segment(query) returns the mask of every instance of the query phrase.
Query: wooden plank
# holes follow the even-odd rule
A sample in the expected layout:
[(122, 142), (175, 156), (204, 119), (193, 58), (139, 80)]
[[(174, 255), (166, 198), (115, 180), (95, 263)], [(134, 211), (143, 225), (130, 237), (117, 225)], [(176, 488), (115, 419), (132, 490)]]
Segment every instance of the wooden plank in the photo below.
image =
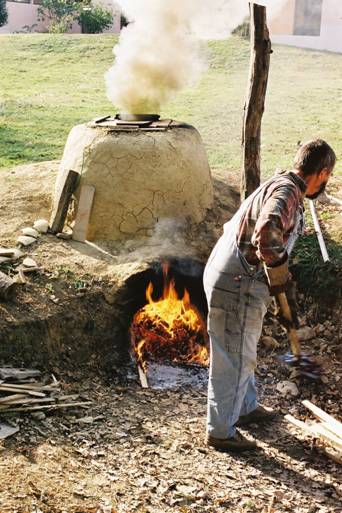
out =
[(302, 430), (305, 431), (311, 435), (314, 435), (314, 433), (309, 425), (297, 419), (291, 415), (290, 414), (286, 414), (288, 415), (285, 415), (285, 419), (292, 424)]
[(4, 367), (0, 368), (0, 378), (2, 379), (6, 379), (23, 380), (29, 378), (33, 378), (41, 376), (41, 372), (39, 370), (35, 369), (27, 369), (8, 367)]
[(63, 231), (65, 221), (72, 194), (75, 190), (77, 183), (80, 174), (72, 170), (69, 170), (66, 175), (62, 186), (60, 192), (58, 199), (55, 201), (53, 209), (50, 220), (50, 231), (55, 234)]
[(140, 364), (138, 364), (138, 372), (140, 381), (142, 388), (149, 388), (149, 387), (146, 374)]
[(72, 239), (83, 243), (86, 239), (90, 216), (94, 197), (95, 191), (95, 187), (90, 185), (82, 185), (81, 190), (73, 232)]
[(317, 433), (318, 436), (322, 439), (327, 442), (335, 448), (340, 449), (342, 449), (342, 439), (332, 433), (324, 428), (324, 426), (320, 423), (316, 423), (312, 425), (312, 429), (315, 434)]
[(305, 400), (301, 402), (305, 407), (309, 409), (318, 419), (322, 420), (331, 426), (331, 427), (336, 435), (342, 438), (342, 424), (333, 417), (325, 412), (309, 401)]
[(331, 459), (336, 463), (341, 464), (342, 464), (342, 452), (333, 450), (333, 449), (329, 447), (325, 447), (324, 449), (324, 453)]

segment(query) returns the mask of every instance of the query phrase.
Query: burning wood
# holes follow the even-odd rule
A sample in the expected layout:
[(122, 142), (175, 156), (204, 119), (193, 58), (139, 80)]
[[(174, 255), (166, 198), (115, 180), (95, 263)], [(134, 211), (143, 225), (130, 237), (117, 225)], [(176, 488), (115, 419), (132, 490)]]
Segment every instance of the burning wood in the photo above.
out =
[(209, 360), (207, 345), (208, 339), (204, 323), (198, 311), (191, 303), (188, 291), (185, 289), (183, 297), (179, 299), (175, 286), (174, 279), (168, 280), (168, 266), (164, 265), (164, 283), (163, 298), (156, 301), (152, 299), (153, 287), (152, 282), (148, 285), (146, 296), (148, 303), (135, 314), (131, 327), (131, 335), (132, 349), (138, 364), (146, 372), (148, 359), (160, 362), (165, 361), (184, 364), (195, 363), (207, 367)]

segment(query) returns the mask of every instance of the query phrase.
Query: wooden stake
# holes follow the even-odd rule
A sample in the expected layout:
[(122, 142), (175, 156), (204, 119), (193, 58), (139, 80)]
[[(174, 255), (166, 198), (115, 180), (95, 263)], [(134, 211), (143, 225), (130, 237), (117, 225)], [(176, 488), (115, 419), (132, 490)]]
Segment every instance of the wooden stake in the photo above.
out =
[(76, 172), (70, 169), (66, 174), (62, 188), (60, 192), (59, 196), (55, 202), (51, 216), (50, 221), (50, 228), (51, 232), (55, 234), (62, 231), (64, 226), (65, 221), (72, 194), (75, 190), (78, 179), (80, 175)]
[(149, 387), (146, 374), (143, 369), (141, 365), (139, 363), (138, 365), (138, 369), (139, 377), (141, 384), (142, 388), (149, 388)]
[(249, 78), (249, 86), (244, 109), (244, 116), (242, 140), (243, 154), (243, 158), (241, 184), (240, 192), (242, 201), (252, 193), (260, 184), (260, 150), (261, 122), (264, 108), (270, 61), (270, 55), (272, 51), (266, 19), (266, 7), (255, 4), (250, 2), (250, 12), (251, 54)]

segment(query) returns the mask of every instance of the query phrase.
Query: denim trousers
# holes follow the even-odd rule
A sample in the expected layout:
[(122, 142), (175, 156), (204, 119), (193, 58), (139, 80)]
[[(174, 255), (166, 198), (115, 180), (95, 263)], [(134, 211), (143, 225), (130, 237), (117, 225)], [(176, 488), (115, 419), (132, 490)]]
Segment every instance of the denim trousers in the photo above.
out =
[(261, 334), (263, 321), (270, 299), (268, 287), (265, 282), (256, 279), (256, 275), (243, 258), (236, 246), (234, 225), (230, 225), (214, 249), (205, 269), (204, 278), (204, 287), (208, 304), (208, 330), (210, 341), (210, 364), (208, 392), (207, 434), (222, 439), (234, 436), (236, 423), (240, 415), (248, 414), (258, 406), (254, 372), (257, 358), (257, 344)]

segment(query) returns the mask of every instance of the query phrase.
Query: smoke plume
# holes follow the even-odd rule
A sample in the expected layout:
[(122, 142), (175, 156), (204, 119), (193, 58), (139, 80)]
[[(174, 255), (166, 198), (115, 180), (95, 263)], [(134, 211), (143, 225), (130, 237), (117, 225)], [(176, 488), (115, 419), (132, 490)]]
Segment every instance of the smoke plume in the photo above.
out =
[[(194, 84), (206, 68), (206, 54), (202, 40), (227, 38), (235, 27), (240, 24), (248, 13), (248, 0), (116, 0), (130, 23), (122, 30), (119, 42), (114, 48), (115, 62), (105, 75), (108, 99), (123, 113), (134, 113), (139, 114), (160, 112), (161, 106), (180, 90), (187, 86)], [(272, 0), (272, 5), (282, 4), (285, 0)], [(269, 0), (261, 0), (261, 5)]]

